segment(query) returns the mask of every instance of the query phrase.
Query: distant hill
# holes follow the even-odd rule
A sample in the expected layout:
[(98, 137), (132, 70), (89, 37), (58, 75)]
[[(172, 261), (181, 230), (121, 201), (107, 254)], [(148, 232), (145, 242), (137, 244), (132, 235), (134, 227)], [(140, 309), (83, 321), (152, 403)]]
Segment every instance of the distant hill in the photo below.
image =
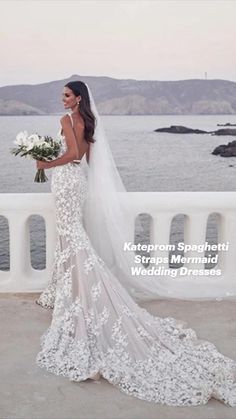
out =
[(236, 82), (224, 80), (207, 80), (197, 79), (174, 81), (143, 81), (128, 79), (123, 80), (107, 77), (87, 77), (74, 75), (66, 79), (33, 85), (21, 85), (5, 86), (0, 88), (0, 114), (14, 115), (31, 114), (59, 114), (64, 112), (61, 96), (63, 87), (68, 81), (75, 80), (81, 80), (87, 83), (90, 87), (97, 105), (98, 109), (101, 114), (117, 115), (180, 114), (236, 114)]
[(39, 109), (36, 108), (27, 104), (14, 100), (6, 100), (0, 99), (0, 115), (41, 115), (45, 113)]

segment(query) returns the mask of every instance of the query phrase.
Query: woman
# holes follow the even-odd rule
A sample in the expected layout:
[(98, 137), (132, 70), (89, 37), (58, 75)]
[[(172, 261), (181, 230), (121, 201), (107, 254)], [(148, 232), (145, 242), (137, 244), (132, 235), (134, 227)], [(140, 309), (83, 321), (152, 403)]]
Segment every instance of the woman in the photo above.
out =
[[(115, 250), (115, 243), (120, 244), (121, 235), (120, 231), (125, 225), (122, 218), (124, 211), (120, 202), (112, 200), (118, 197), (117, 191), (122, 191), (122, 183), (115, 172), (108, 144), (104, 140), (101, 124), (91, 93), (87, 85), (81, 81), (69, 82), (64, 88), (63, 98), (65, 109), (71, 109), (71, 116), (65, 115), (61, 120), (63, 134), (61, 155), (51, 163), (37, 162), (37, 168), (54, 168), (51, 187), (55, 202), (57, 233), (57, 241), (52, 276), (50, 283), (37, 302), (42, 306), (53, 308), (51, 325), (41, 338), (41, 350), (37, 356), (38, 366), (58, 375), (63, 375), (73, 381), (81, 381), (90, 378), (97, 379), (101, 376), (127, 394), (144, 400), (175, 406), (189, 406), (205, 404), (212, 396), (230, 406), (236, 406), (236, 362), (219, 353), (214, 345), (206, 341), (200, 341), (193, 330), (183, 328), (184, 324), (171, 317), (161, 318), (153, 316), (134, 301), (130, 294), (134, 291), (146, 292), (150, 296), (151, 290), (141, 284), (134, 283), (133, 291), (131, 281), (125, 286), (121, 285), (122, 277), (129, 264), (128, 258), (122, 256), (119, 246)], [(96, 237), (99, 227), (103, 234), (101, 238)], [(110, 201), (105, 199), (107, 191), (111, 194)], [(85, 158), (89, 164), (87, 174)], [(93, 170), (100, 167), (101, 171)]]

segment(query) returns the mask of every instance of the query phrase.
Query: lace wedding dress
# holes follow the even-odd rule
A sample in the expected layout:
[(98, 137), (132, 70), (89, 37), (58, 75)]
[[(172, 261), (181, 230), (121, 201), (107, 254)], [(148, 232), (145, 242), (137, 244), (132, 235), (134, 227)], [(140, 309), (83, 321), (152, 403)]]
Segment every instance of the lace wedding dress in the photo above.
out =
[[(212, 343), (198, 339), (194, 330), (185, 327), (185, 323), (171, 317), (161, 318), (152, 315), (137, 304), (95, 251), (84, 228), (83, 221), (83, 208), (87, 194), (87, 179), (81, 163), (70, 163), (53, 168), (51, 190), (55, 200), (55, 209), (57, 232), (57, 240), (52, 271), (51, 281), (37, 302), (45, 308), (53, 308), (51, 324), (41, 338), (41, 348), (36, 360), (38, 366), (52, 373), (66, 377), (72, 381), (82, 381), (99, 374), (126, 394), (148, 401), (175, 406), (191, 406), (205, 404), (212, 396), (230, 406), (236, 406), (236, 362), (220, 353)], [(66, 150), (65, 138), (61, 136), (62, 145), (61, 154)]]

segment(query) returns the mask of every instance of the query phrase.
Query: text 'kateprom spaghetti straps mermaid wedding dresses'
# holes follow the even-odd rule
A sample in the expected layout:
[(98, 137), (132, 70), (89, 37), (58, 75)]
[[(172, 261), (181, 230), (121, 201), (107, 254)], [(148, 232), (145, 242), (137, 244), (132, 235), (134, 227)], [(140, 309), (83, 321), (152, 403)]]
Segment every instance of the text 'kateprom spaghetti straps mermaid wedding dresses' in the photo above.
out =
[[(193, 330), (185, 327), (185, 323), (171, 317), (161, 318), (154, 316), (139, 306), (108, 267), (104, 261), (96, 252), (84, 227), (83, 220), (83, 212), (88, 190), (87, 178), (82, 164), (70, 163), (53, 168), (51, 190), (54, 197), (57, 233), (57, 239), (51, 280), (37, 302), (44, 307), (53, 307), (51, 324), (41, 338), (41, 348), (36, 360), (38, 366), (52, 373), (66, 377), (72, 381), (82, 381), (92, 377), (99, 373), (107, 380), (125, 393), (143, 400), (175, 406), (193, 406), (207, 403), (210, 398), (215, 398), (230, 406), (236, 406), (236, 362), (218, 352), (217, 348), (210, 342), (199, 340)], [(62, 144), (61, 155), (66, 151), (65, 138), (61, 136)]]

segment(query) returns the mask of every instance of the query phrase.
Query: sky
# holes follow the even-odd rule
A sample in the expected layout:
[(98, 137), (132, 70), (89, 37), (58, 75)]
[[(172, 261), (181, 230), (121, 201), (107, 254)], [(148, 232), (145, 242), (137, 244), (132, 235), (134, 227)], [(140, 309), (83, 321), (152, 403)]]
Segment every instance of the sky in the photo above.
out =
[(19, 84), (35, 84), (67, 78), (73, 74), (84, 76), (106, 76), (121, 79), (152, 80), (180, 80), (196, 78), (221, 79), (236, 81), (236, 0), (101, 0), (0, 0), (0, 14), (1, 18), (0, 33), (0, 86)]

